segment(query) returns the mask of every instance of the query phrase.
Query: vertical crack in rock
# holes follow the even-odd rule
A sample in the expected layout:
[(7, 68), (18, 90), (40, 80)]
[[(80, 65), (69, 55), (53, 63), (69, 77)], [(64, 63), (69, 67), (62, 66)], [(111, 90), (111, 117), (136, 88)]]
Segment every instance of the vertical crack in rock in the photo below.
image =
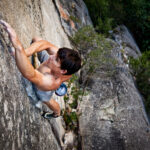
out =
[(67, 32), (65, 30), (64, 26), (62, 25), (61, 16), (59, 10), (55, 1), (56, 0), (52, 0), (53, 3), (56, 10), (58, 14), (61, 25), (62, 28), (65, 34), (68, 36)]

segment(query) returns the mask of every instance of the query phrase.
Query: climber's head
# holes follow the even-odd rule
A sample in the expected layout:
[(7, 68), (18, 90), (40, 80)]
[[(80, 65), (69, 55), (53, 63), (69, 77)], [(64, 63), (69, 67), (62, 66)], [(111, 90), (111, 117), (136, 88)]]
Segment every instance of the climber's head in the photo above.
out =
[(60, 61), (60, 66), (61, 70), (64, 70), (64, 75), (70, 75), (78, 71), (81, 67), (81, 58), (78, 52), (74, 50), (67, 48), (63, 47), (65, 48), (60, 48), (57, 53), (57, 56)]

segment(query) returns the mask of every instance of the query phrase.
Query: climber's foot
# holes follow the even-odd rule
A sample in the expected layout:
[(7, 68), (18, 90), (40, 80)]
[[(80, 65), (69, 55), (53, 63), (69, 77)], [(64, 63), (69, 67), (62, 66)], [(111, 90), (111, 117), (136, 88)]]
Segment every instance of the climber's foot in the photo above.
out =
[(57, 114), (43, 111), (43, 112), (42, 116), (46, 119), (56, 118), (59, 117)]

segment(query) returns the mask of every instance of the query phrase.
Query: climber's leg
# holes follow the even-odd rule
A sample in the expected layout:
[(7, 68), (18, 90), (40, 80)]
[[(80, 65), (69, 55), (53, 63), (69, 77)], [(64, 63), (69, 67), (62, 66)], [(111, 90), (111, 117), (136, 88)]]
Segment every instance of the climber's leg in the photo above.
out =
[(61, 109), (60, 108), (59, 104), (53, 99), (49, 100), (51, 101), (43, 101), (43, 103), (44, 103), (53, 111), (55, 115), (60, 116)]

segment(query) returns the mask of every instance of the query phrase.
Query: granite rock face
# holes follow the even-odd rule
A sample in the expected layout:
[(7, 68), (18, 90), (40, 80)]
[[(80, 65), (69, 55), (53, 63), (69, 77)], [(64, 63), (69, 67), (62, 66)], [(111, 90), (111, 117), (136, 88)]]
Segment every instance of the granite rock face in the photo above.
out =
[[(28, 97), (25, 90), (24, 85), (22, 81), (22, 77), (19, 72), (17, 68), (14, 60), (10, 55), (9, 51), (12, 47), (7, 35), (2, 26), (0, 26), (0, 90), (0, 121), (0, 150), (24, 150), (22, 149), (30, 150), (28, 149), (37, 150), (56, 150), (61, 149), (60, 144), (58, 140), (52, 130), (54, 125), (58, 125), (56, 120), (50, 122), (42, 118), (38, 109), (36, 109)], [(0, 18), (6, 21), (11, 24), (16, 31), (25, 49), (29, 46), (33, 36), (40, 36), (61, 48), (63, 46), (71, 47), (68, 39), (62, 27), (59, 16), (54, 4), (51, 0), (38, 1), (27, 0), (23, 1), (17, 0), (12, 1), (6, 0), (2, 0), (0, 3)], [(58, 130), (60, 131), (60, 127)]]
[(71, 36), (80, 28), (87, 25), (92, 25), (92, 22), (89, 16), (88, 10), (87, 9), (83, 1), (81, 0), (58, 0), (60, 1), (55, 1), (55, 5), (60, 17), (61, 22), (65, 32), (68, 36)]
[(0, 149), (3, 150), (23, 150), (23, 149), (27, 150), (32, 149), (36, 150), (43, 149), (47, 150), (52, 149), (56, 149), (54, 150), (60, 149), (60, 147), (52, 131), (50, 123), (46, 120), (45, 120), (40, 116), (40, 112), (31, 104), (28, 98), (22, 83), (22, 79), (20, 73), (19, 73), (14, 60), (10, 54), (9, 53), (10, 43), (4, 38), (8, 36), (6, 35), (1, 32), (0, 35), (0, 91), (0, 145)]
[(115, 41), (120, 47), (120, 49), (124, 49), (124, 51), (128, 56), (132, 56), (132, 57), (136, 58), (141, 55), (140, 49), (139, 48), (135, 41), (130, 32), (127, 28), (126, 26), (122, 25), (120, 26), (119, 26), (116, 28), (114, 30), (112, 34), (112, 36)]
[[(0, 25), (0, 83), (0, 113), (1, 111), (0, 120), (0, 149), (5, 150), (20, 150), (24, 149), (29, 150), (29, 149), (36, 150), (50, 150), (61, 149), (65, 147), (63, 144), (63, 138), (65, 133), (62, 123), (61, 119), (53, 119), (49, 121), (43, 119), (40, 114), (40, 109), (35, 108), (35, 104), (38, 100), (34, 92), (30, 83), (22, 77), (17, 68), (14, 60), (10, 55), (9, 51), (13, 48), (7, 35), (2, 26)], [(90, 17), (88, 16), (88, 12), (85, 5), (82, 0), (77, 1), (49, 0), (15, 0), (11, 1), (7, 0), (2, 0), (0, 3), (0, 18), (8, 22), (14, 28), (17, 33), (20, 40), (26, 49), (30, 45), (31, 41), (34, 36), (39, 36), (48, 41), (59, 47), (71, 47), (70, 41), (68, 39), (68, 35), (71, 35), (81, 26), (91, 23)], [(77, 21), (74, 22), (74, 18), (68, 13), (67, 12), (72, 10), (72, 7), (75, 11), (71, 14), (82, 19), (81, 23)], [(64, 108), (63, 98), (59, 98), (55, 94), (54, 97), (59, 103), (62, 108)], [(64, 141), (66, 143), (68, 141)]]
[(135, 85), (133, 78), (130, 73), (128, 66), (128, 56), (138, 57), (141, 54), (135, 42), (130, 40), (132, 35), (128, 32), (126, 27), (122, 26), (118, 28), (122, 28), (125, 30), (121, 30), (117, 33), (113, 33), (114, 38), (115, 42), (108, 39), (113, 46), (112, 52), (112, 56), (118, 61), (113, 71), (116, 70), (114, 74), (110, 76), (104, 74), (104, 70), (97, 68), (97, 71), (93, 77), (92, 75), (93, 80), (92, 84), (87, 87), (89, 91), (89, 95), (84, 97), (80, 105), (80, 113), (82, 114), (79, 120), (80, 132), (82, 139), (82, 149), (85, 150), (138, 150), (148, 150), (150, 146), (150, 127), (148, 119), (145, 110), (143, 106), (143, 102), (142, 98)]
[[(109, 40), (113, 45), (113, 56), (118, 62), (116, 68), (116, 72), (111, 78), (101, 73), (105, 70), (98, 69), (93, 78), (92, 83), (88, 88), (90, 91), (89, 95), (84, 97), (79, 107), (82, 114), (79, 119), (79, 132), (82, 140), (81, 143), (82, 150), (148, 150), (150, 146), (150, 127), (143, 105), (141, 96), (136, 88), (132, 77), (129, 71), (127, 57), (132, 56), (137, 57), (141, 54), (139, 50), (131, 36), (125, 27), (118, 27), (113, 35), (112, 35), (115, 41)], [(64, 129), (60, 120), (56, 120), (54, 119), (50, 121), (43, 119), (40, 114), (40, 110), (36, 108), (33, 104), (38, 100), (32, 91), (31, 85), (26, 82), (22, 77), (17, 68), (14, 61), (9, 52), (12, 46), (6, 33), (0, 25), (0, 121), (0, 150), (30, 150), (57, 150), (65, 148), (64, 143), (68, 143), (73, 138), (63, 142), (63, 137), (67, 138)], [(68, 37), (72, 35), (81, 27), (85, 25), (93, 25), (88, 14), (88, 10), (82, 0), (15, 0), (11, 1), (7, 0), (0, 0), (0, 18), (6, 21), (12, 25), (16, 31), (24, 47), (27, 48), (30, 44), (32, 37), (39, 36), (59, 47), (71, 47)], [(62, 107), (64, 107), (61, 99), (56, 96), (55, 97)], [(25, 91), (25, 87), (28, 92)]]

